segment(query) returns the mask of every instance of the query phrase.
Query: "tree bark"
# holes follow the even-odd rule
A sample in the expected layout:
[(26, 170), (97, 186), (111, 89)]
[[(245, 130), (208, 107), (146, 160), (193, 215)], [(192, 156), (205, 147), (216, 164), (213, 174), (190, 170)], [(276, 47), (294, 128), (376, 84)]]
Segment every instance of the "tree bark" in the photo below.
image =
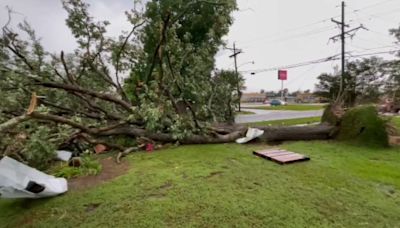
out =
[(332, 138), (332, 134), (336, 128), (332, 126), (324, 124), (319, 125), (305, 126), (298, 126), (276, 127), (259, 127), (259, 129), (264, 130), (264, 134), (260, 138), (266, 141), (282, 141), (305, 140), (322, 140)]
[[(156, 141), (165, 143), (178, 141), (182, 144), (213, 144), (234, 142), (238, 138), (244, 137), (248, 127), (242, 125), (234, 126), (229, 133), (223, 135), (217, 133), (213, 135), (206, 136), (202, 135), (193, 135), (179, 140), (174, 138), (171, 134), (150, 132), (145, 130), (128, 126), (120, 128), (116, 128), (109, 131), (104, 131), (100, 133), (101, 136), (114, 135), (127, 135), (133, 137), (146, 137)], [(303, 140), (322, 140), (331, 138), (332, 133), (335, 129), (335, 127), (328, 125), (316, 125), (314, 126), (300, 126), (278, 127), (258, 127), (259, 129), (264, 130), (264, 134), (259, 138), (264, 141), (280, 141)]]
[[(133, 125), (131, 125), (124, 123), (117, 124), (111, 127), (101, 128), (91, 128), (62, 117), (49, 114), (44, 114), (36, 112), (33, 112), (29, 115), (23, 115), (12, 119), (0, 125), (0, 132), (14, 126), (31, 118), (54, 122), (68, 125), (77, 129), (94, 137), (102, 137), (123, 135), (136, 138), (145, 137), (155, 141), (163, 143), (178, 142), (182, 144), (208, 144), (229, 143), (233, 142), (237, 139), (245, 136), (248, 127), (244, 125), (220, 126), (213, 127), (213, 134), (207, 135), (193, 135), (180, 139), (174, 138), (172, 134), (166, 133), (152, 132)], [(279, 141), (302, 140), (323, 140), (331, 138), (336, 127), (324, 124), (319, 125), (307, 126), (267, 127), (254, 127), (265, 131), (263, 135), (258, 138), (264, 141)]]
[(30, 116), (26, 115), (22, 115), (11, 119), (6, 122), (0, 124), (0, 133), (17, 125), (30, 119)]

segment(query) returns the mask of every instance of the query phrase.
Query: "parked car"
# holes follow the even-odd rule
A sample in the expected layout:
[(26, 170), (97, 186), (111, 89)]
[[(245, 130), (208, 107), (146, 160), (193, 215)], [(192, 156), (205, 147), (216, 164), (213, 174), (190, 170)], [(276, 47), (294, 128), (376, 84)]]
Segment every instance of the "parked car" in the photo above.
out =
[(270, 103), (271, 106), (274, 106), (287, 105), (287, 103), (281, 100), (272, 100)]

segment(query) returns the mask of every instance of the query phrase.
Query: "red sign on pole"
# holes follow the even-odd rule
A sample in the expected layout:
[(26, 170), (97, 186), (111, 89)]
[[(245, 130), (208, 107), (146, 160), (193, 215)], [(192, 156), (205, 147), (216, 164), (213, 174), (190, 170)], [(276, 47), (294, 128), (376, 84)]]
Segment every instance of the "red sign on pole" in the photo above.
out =
[(278, 73), (278, 80), (287, 80), (287, 70), (279, 70)]

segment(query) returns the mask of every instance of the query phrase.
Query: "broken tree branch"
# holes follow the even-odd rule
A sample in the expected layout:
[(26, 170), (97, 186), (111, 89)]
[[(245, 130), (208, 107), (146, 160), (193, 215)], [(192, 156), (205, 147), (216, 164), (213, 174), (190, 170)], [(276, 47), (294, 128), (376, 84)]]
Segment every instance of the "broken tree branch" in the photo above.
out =
[(60, 57), (62, 64), (64, 68), (64, 70), (66, 74), (68, 79), (69, 79), (70, 83), (75, 84), (75, 79), (70, 73), (66, 62), (64, 57), (64, 53), (65, 52), (61, 51)]
[(125, 150), (124, 151), (119, 153), (116, 158), (116, 161), (119, 165), (121, 162), (121, 158), (126, 156), (131, 153), (139, 150), (139, 148), (137, 147), (132, 147), (130, 148), (129, 148)]
[(58, 109), (65, 112), (69, 114), (78, 114), (86, 117), (92, 119), (100, 120), (104, 119), (103, 116), (97, 113), (93, 113), (82, 111), (74, 110), (70, 108), (58, 105), (47, 101), (41, 98), (40, 103), (53, 108)]
[(26, 115), (23, 115), (16, 117), (13, 118), (4, 123), (0, 124), (0, 133), (11, 128), (15, 127), (15, 126), (28, 120), (31, 118), (30, 116), (25, 114)]
[(166, 32), (168, 28), (171, 14), (168, 14), (166, 18), (166, 19), (163, 20), (163, 23), (160, 34), (161, 34), (160, 40), (156, 47), (156, 48), (153, 55), (151, 64), (149, 70), (148, 75), (146, 79), (147, 82), (149, 82), (155, 66), (156, 66), (156, 62), (157, 60), (161, 61), (158, 57), (160, 53), (160, 50), (165, 41), (166, 36)]
[(125, 39), (118, 52), (117, 53), (115, 70), (115, 74), (117, 85), (120, 89), (122, 93), (121, 95), (122, 95), (124, 99), (128, 100), (128, 97), (124, 90), (122, 88), (119, 75), (120, 68), (120, 64), (121, 56), (130, 38), (134, 33), (136, 29), (142, 26), (145, 22), (145, 21), (142, 22), (134, 26), (133, 27), (132, 29)]
[(92, 96), (103, 100), (112, 102), (119, 105), (125, 109), (126, 111), (131, 112), (131, 105), (125, 101), (122, 100), (117, 98), (116, 97), (109, 94), (106, 94), (93, 91), (81, 87), (76, 85), (71, 85), (63, 84), (52, 82), (38, 82), (37, 84), (45, 87), (58, 89), (62, 89), (66, 91), (73, 92), (75, 92)]

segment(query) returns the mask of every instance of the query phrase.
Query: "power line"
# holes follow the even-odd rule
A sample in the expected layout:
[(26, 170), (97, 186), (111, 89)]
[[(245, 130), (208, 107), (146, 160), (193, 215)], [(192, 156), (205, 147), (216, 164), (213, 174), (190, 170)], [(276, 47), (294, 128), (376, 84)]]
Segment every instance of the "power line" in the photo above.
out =
[[(377, 6), (386, 3), (391, 2), (394, 0), (389, 0), (387, 1), (379, 2), (362, 8), (353, 10), (352, 12), (353, 12), (357, 15), (357, 19), (358, 21), (362, 21), (358, 15), (359, 12), (365, 9), (369, 9), (369, 8)], [(369, 28), (368, 27), (367, 31), (376, 35), (383, 37), (388, 40), (392, 40), (390, 42), (391, 45), (385, 45), (383, 48), (392, 47), (394, 46), (392, 44), (394, 43), (389, 34), (384, 34), (380, 32), (375, 31)], [(383, 42), (380, 40), (378, 41), (374, 39), (369, 39), (357, 38), (363, 41), (371, 42), (382, 45), (383, 44), (387, 42)], [(381, 49), (382, 47), (374, 48), (370, 48), (370, 49), (362, 47), (356, 47), (365, 50)], [(362, 12), (360, 12), (370, 17), (374, 17), (373, 15)], [(379, 19), (383, 19), (382, 18), (374, 16)], [(355, 46), (357, 45), (353, 45), (351, 46)]]
[(360, 17), (359, 12), (355, 11), (357, 12), (353, 12), (357, 15), (357, 20), (360, 21), (367, 21), (365, 20), (371, 21), (373, 19), (378, 19), (386, 23), (398, 23), (396, 22), (387, 20), (386, 18), (376, 15), (368, 14), (369, 13), (360, 12), (365, 16), (361, 16)]
[(378, 52), (366, 53), (357, 55), (353, 55), (353, 57), (369, 56), (372, 55), (387, 54), (394, 54), (399, 51), (400, 51), (400, 49), (392, 49), (394, 50), (382, 51)]
[[(267, 36), (259, 37), (255, 39), (250, 40), (242, 42), (241, 41), (242, 46), (244, 44), (250, 43), (261, 40), (278, 37), (286, 34), (290, 35), (290, 32), (295, 31), (306, 28), (323, 23), (324, 23), (330, 20), (332, 18), (326, 18), (321, 20), (320, 20), (316, 22), (300, 26), (296, 27), (286, 30), (282, 31), (281, 34), (271, 35)], [(320, 29), (327, 28), (326, 26), (322, 28), (318, 28), (318, 30)], [(314, 31), (313, 29), (311, 32)]]
[(252, 72), (257, 74), (258, 73), (266, 72), (271, 71), (275, 71), (281, 69), (289, 69), (301, 67), (310, 65), (322, 63), (331, 61), (338, 60), (340, 54), (336, 54), (338, 55), (335, 55), (320, 59), (308, 61), (294, 64), (281, 66), (268, 68), (264, 69), (253, 70), (245, 71), (240, 71), (241, 73), (245, 73)]
[[(378, 52), (368, 53), (356, 55), (351, 55), (352, 58), (354, 58), (366, 56), (378, 55), (385, 54), (394, 54), (399, 51), (400, 51), (400, 49), (394, 49), (396, 50), (384, 51)], [(350, 54), (349, 52), (348, 54)]]
[(386, 34), (376, 31), (369, 29), (367, 30), (371, 32), (379, 35), (387, 38), (392, 37), (389, 33), (387, 34)]
[[(295, 31), (306, 28), (316, 25), (325, 23), (329, 21), (331, 21), (332, 18), (336, 18), (341, 16), (340, 14), (335, 16), (327, 18), (326, 18), (319, 20), (318, 21), (292, 28), (282, 31), (282, 34), (289, 33), (293, 31)], [(358, 9), (354, 9), (351, 13), (356, 13), (364, 10), (367, 9), (378, 6), (379, 5), (385, 4), (389, 2), (395, 1), (397, 0), (386, 0), (388, 1), (379, 2), (369, 5), (366, 6)], [(273, 35), (269, 36), (261, 37), (255, 39), (242, 42), (240, 42), (240, 44), (244, 44), (251, 43), (257, 41), (266, 39), (270, 38), (279, 37), (281, 34), (277, 35)]]
[[(313, 71), (318, 65), (319, 64), (312, 64), (310, 68), (305, 71), (304, 71), (294, 79), (287, 83), (286, 86), (292, 85), (293, 83), (298, 81), (300, 79), (304, 78), (304, 80), (302, 82), (300, 88), (299, 86), (299, 90), (300, 90), (304, 83), (304, 81), (309, 72)], [(331, 66), (333, 69), (334, 60), (329, 62), (331, 62)], [(335, 52), (335, 53), (339, 52), (340, 47), (337, 47), (336, 51)]]
[[(366, 6), (361, 8), (355, 9), (351, 12), (349, 13), (354, 13), (358, 12), (371, 8), (381, 5), (391, 2), (397, 1), (399, 0), (385, 0), (387, 1), (382, 1), (369, 5)], [(321, 23), (330, 21), (332, 18), (336, 18), (341, 16), (341, 14), (335, 16), (323, 19), (314, 23), (308, 24), (309, 25), (300, 26), (297, 28), (293, 28), (296, 29), (304, 27), (309, 26), (310, 26)]]
[[(384, 16), (390, 15), (394, 13), (396, 13), (400, 11), (400, 8), (395, 8), (397, 9), (394, 9), (377, 13), (371, 14), (363, 12), (360, 12), (367, 16), (362, 16), (361, 19), (359, 18), (360, 21), (372, 20), (373, 18), (382, 20), (386, 22), (390, 22), (386, 18), (379, 16), (382, 15), (386, 15)], [(357, 13), (360, 11), (353, 10), (353, 13)], [(391, 23), (396, 23), (398, 22), (394, 22), (390, 21)]]
[[(303, 62), (298, 63), (289, 65), (286, 65), (268, 68), (255, 70), (241, 71), (238, 72), (245, 73), (251, 72), (258, 73), (267, 72), (271, 71), (275, 71), (281, 69), (289, 69), (302, 67), (306, 66), (311, 65), (322, 63), (339, 60), (340, 58), (339, 59), (340, 54), (335, 55), (324, 58)], [(367, 53), (355, 55), (351, 55), (352, 58), (375, 55), (386, 54), (393, 54), (398, 51), (400, 51), (400, 49), (393, 49), (395, 50), (377, 52)], [(351, 52), (347, 52), (346, 54), (351, 54)]]
[[(254, 43), (263, 40), (269, 41), (266, 43), (272, 43), (285, 41), (287, 40), (300, 38), (314, 35), (329, 31), (334, 29), (335, 27), (330, 26), (326, 26), (324, 27), (323, 27), (315, 29), (300, 33), (294, 34), (290, 34), (284, 35), (286, 34), (280, 34), (263, 37), (264, 38), (254, 39), (253, 40), (246, 42), (242, 42), (241, 44), (247, 44)], [(252, 45), (247, 45), (246, 48), (254, 46), (256, 44), (250, 44)], [(282, 36), (284, 37), (279, 37)]]
[(357, 12), (367, 9), (375, 7), (379, 5), (385, 4), (389, 2), (398, 1), (396, 0), (385, 0), (387, 1), (382, 1), (369, 5), (366, 6), (355, 10), (352, 12)]
[[(324, 32), (329, 31), (330, 31), (330, 29), (326, 30), (322, 30), (320, 29), (332, 28), (330, 27), (324, 27), (313, 30), (303, 33), (298, 34), (290, 35), (289, 36), (290, 32), (295, 31), (306, 28), (316, 25), (328, 22), (329, 21), (333, 18), (336, 18), (341, 16), (342, 15), (337, 15), (329, 18), (325, 18), (312, 23), (296, 27), (286, 30), (283, 31), (282, 34), (272, 35), (258, 38), (251, 40), (240, 42), (241, 45), (245, 45), (249, 43), (253, 43), (262, 40), (269, 39), (273, 39), (269, 42), (268, 43), (285, 41), (287, 40), (304, 37)], [(366, 6), (365, 7), (353, 10), (351, 13), (357, 13), (366, 9), (367, 9), (390, 2), (396, 0), (386, 0), (388, 1), (379, 2)], [(275, 40), (273, 38), (281, 36), (286, 34), (287, 32), (289, 37), (281, 39), (276, 38)], [(255, 45), (250, 45), (252, 46), (246, 46), (246, 48), (254, 46)]]
[(310, 68), (303, 72), (299, 75), (293, 80), (292, 80), (285, 85), (287, 86), (292, 85), (292, 84), (305, 76), (308, 76), (306, 75), (317, 67), (317, 65), (315, 64), (310, 67)]
[(350, 44), (350, 46), (352, 46), (358, 49), (363, 49), (363, 51), (368, 51), (382, 49), (393, 48), (398, 46), (396, 45), (389, 45), (377, 47), (370, 48), (366, 48), (358, 46), (359, 45)]
[(374, 43), (376, 45), (390, 45), (394, 44), (394, 42), (388, 43), (380, 41), (379, 41), (372, 39), (366, 39), (359, 37), (357, 37), (358, 40), (365, 41), (365, 42)]
[[(364, 11), (367, 9), (368, 9), (381, 5), (391, 2), (395, 1), (397, 0), (386, 0), (388, 1), (384, 1), (378, 2), (374, 4), (369, 5), (362, 8), (356, 9), (351, 8), (353, 7), (348, 7), (352, 9), (353, 9), (351, 13), (357, 14), (358, 20), (360, 20), (360, 16), (359, 18), (358, 13), (361, 13), (371, 18), (368, 18), (368, 20), (369, 20), (373, 19), (370, 17), (376, 17), (374, 18), (380, 19), (386, 21), (386, 19), (377, 16), (384, 13), (386, 13), (386, 12), (375, 14), (371, 14), (363, 12)], [(390, 10), (389, 12), (391, 12)]]
[(302, 77), (303, 79), (299, 87), (299, 90), (301, 90), (305, 82), (307, 77), (303, 77), (308, 75), (306, 74), (316, 68), (317, 65), (314, 65), (308, 72), (304, 73), (304, 75)]
[[(344, 22), (344, 2), (342, 8), (342, 23), (333, 19), (337, 17), (323, 19), (316, 22), (297, 27), (283, 31), (285, 32), (289, 32), (298, 30), (310, 27), (319, 24), (327, 22), (329, 20), (331, 20), (338, 24), (342, 26), (342, 32), (340, 35), (332, 37), (332, 39), (336, 39), (340, 36), (344, 42), (346, 35), (354, 36), (353, 32), (355, 32), (360, 29), (364, 29), (366, 28), (362, 25), (356, 28), (345, 31), (344, 28), (349, 26)], [(249, 72), (259, 73), (271, 71), (275, 71), (281, 69), (288, 69), (306, 66), (309, 65), (313, 65), (321, 63), (339, 60), (339, 55), (329, 56), (330, 57), (309, 61), (303, 62), (295, 64), (288, 65), (263, 69), (244, 71), (239, 71), (243, 73)], [(298, 34), (294, 34), (286, 38), (280, 39), (274, 39), (270, 41), (275, 43), (284, 41), (286, 40), (299, 38), (309, 36), (328, 31), (332, 30), (334, 28), (325, 26), (325, 27), (314, 29), (313, 30)], [(379, 2), (354, 10), (350, 13), (355, 14), (361, 11), (394, 1), (395, 0), (388, 0)], [(351, 55), (354, 58), (371, 55), (375, 55), (392, 53), (399, 50), (390, 50), (392, 51), (387, 51), (367, 53), (355, 55)], [(361, 47), (364, 51), (377, 50), (387, 48), (392, 48), (394, 45), (387, 45), (382, 47), (369, 48), (365, 48)], [(274, 35), (246, 42), (254, 42), (265, 39), (274, 37), (278, 37), (281, 35)], [(353, 52), (345, 52), (345, 50), (342, 50), (342, 55), (349, 54)], [(378, 14), (368, 15), (373, 17), (378, 15), (382, 13), (377, 13)], [(390, 10), (389, 13), (395, 11), (400, 10), (400, 9)], [(378, 32), (368, 30), (371, 32), (378, 34)], [(365, 40), (370, 42), (372, 40)], [(384, 36), (381, 32), (380, 35)], [(382, 12), (387, 13), (389, 12)], [(341, 64), (344, 65), (344, 63)]]

